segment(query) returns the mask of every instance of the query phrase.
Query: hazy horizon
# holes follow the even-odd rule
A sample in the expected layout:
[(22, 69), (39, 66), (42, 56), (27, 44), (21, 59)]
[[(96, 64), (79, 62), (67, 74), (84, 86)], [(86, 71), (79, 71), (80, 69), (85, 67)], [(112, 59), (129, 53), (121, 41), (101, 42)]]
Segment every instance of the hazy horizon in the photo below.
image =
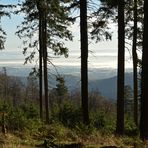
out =
[[(114, 51), (104, 50), (104, 53), (103, 50), (91, 52), (89, 54), (88, 63), (88, 67), (93, 68), (113, 68), (117, 69), (117, 53)], [(23, 55), (21, 50), (4, 50), (0, 51), (0, 66), (12, 66), (14, 65), (23, 66), (25, 59), (26, 56)], [(80, 51), (69, 51), (69, 56), (70, 57), (66, 58), (63, 56), (55, 56), (52, 54), (49, 56), (51, 57), (50, 59), (52, 63), (56, 66), (80, 66)], [(126, 54), (125, 68), (132, 68), (132, 62), (129, 56), (127, 55)], [(26, 67), (29, 66), (33, 66), (36, 64), (38, 64), (38, 60), (37, 58), (31, 63), (29, 63), (25, 65)]]
[[(23, 66), (24, 61), (25, 57), (22, 52), (23, 50), (23, 40), (19, 39), (15, 34), (17, 30), (17, 26), (21, 24), (21, 21), (23, 21), (23, 14), (17, 15), (11, 14), (11, 19), (6, 17), (2, 17), (1, 19), (2, 26), (5, 31), (6, 31), (7, 35), (5, 46), (5, 50), (0, 51), (0, 65), (3, 66), (8, 66), (6, 65), (12, 66), (16, 65), (21, 66), (19, 65)], [(96, 41), (89, 40), (89, 51), (88, 66), (91, 68), (113, 68), (117, 69), (117, 47), (118, 49), (117, 42), (117, 26), (112, 24), (111, 28), (112, 32), (114, 32), (112, 39), (112, 41), (103, 41), (96, 43), (94, 42)], [(55, 57), (51, 50), (49, 56), (55, 58), (50, 58), (51, 62), (57, 66), (80, 66), (80, 31), (79, 20), (77, 20), (75, 24), (74, 24), (68, 27), (72, 32), (74, 37), (73, 41), (64, 41), (65, 45), (69, 50), (69, 56), (68, 58), (64, 58), (63, 56), (59, 57), (59, 56)], [(132, 61), (130, 60), (130, 56), (129, 52), (126, 51), (126, 55), (125, 68), (132, 68)], [(2, 0), (2, 4), (16, 4), (18, 0)], [(35, 60), (34, 63), (27, 65), (32, 66), (36, 64), (37, 60), (38, 52)], [(30, 54), (31, 50), (32, 49), (28, 49), (26, 56)], [(38, 38), (37, 34), (35, 37)]]

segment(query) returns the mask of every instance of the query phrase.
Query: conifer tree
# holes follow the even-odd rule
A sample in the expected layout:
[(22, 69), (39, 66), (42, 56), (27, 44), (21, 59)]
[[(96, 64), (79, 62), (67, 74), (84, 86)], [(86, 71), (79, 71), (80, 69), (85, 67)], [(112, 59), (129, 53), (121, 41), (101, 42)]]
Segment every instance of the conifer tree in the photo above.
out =
[(80, 0), (80, 33), (81, 39), (80, 37), (81, 43), (81, 90), (82, 104), (83, 120), (84, 124), (89, 124), (89, 119), (88, 102), (88, 34), (87, 17), (87, 0)]
[(148, 90), (147, 92), (148, 84), (148, 65), (147, 67), (148, 63), (148, 40), (147, 42), (148, 36), (148, 1), (146, 0), (144, 0), (144, 28), (143, 39), (143, 43), (142, 60), (142, 74), (141, 85), (142, 83), (141, 88), (141, 110), (140, 127), (140, 136), (142, 140), (148, 140), (148, 127), (147, 129), (148, 123), (148, 114), (147, 116), (148, 110)]
[(120, 135), (123, 135), (124, 133), (124, 63), (125, 41), (125, 33), (124, 16), (124, 0), (120, 0), (119, 2), (118, 0), (118, 58), (117, 81), (117, 118), (116, 133)]
[[(39, 78), (40, 86), (40, 115), (42, 119), (42, 75), (42, 67), (43, 65), (44, 75), (44, 87), (46, 111), (46, 122), (49, 122), (49, 112), (48, 105), (49, 107), (48, 98), (48, 65), (46, 64), (51, 63), (51, 62), (48, 55), (48, 51), (51, 50), (53, 51), (55, 55), (63, 55), (68, 56), (68, 50), (64, 45), (63, 39), (73, 40), (72, 39), (72, 37), (71, 32), (66, 28), (71, 24), (71, 20), (72, 20), (69, 16), (69, 12), (66, 8), (64, 4), (68, 2), (57, 0), (53, 1), (45, 0), (40, 1), (38, 0), (29, 1), (31, 0), (25, 0), (21, 5), (21, 9), (15, 13), (17, 13), (17, 14), (22, 12), (26, 14), (22, 23), (21, 26), (18, 27), (18, 31), (16, 33), (19, 37), (24, 39), (24, 49), (23, 53), (26, 54), (28, 50), (33, 49), (30, 55), (25, 59), (25, 63), (30, 62), (35, 58), (38, 46), (39, 43), (39, 67), (39, 72), (40, 80)], [(39, 33), (39, 37), (35, 39), (34, 35), (35, 33)]]
[[(9, 11), (5, 10), (5, 9), (9, 8), (7, 9), (10, 9), (15, 6), (11, 5), (6, 5), (0, 4), (0, 19), (3, 17), (8, 16), (6, 17), (10, 17), (10, 15)], [(3, 29), (0, 23), (0, 50), (4, 49), (4, 44), (6, 40), (6, 33)]]

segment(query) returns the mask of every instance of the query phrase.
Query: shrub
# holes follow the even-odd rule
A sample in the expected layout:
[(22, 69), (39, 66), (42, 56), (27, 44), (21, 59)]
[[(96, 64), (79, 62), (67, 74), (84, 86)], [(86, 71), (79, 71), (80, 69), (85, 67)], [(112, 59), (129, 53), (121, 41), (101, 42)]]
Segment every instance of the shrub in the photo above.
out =
[(54, 105), (54, 106), (51, 113), (52, 119), (52, 120), (56, 121), (60, 121), (63, 125), (70, 127), (74, 127), (75, 125), (81, 121), (81, 117), (82, 117), (80, 108), (76, 106), (69, 101), (65, 101), (60, 107), (58, 105)]
[(20, 107), (20, 109), (24, 112), (25, 116), (29, 119), (38, 118), (39, 117), (39, 113), (38, 109), (36, 105), (32, 103), (28, 103), (26, 104), (22, 104)]
[[(0, 111), (2, 111), (6, 112), (5, 121), (5, 123), (8, 129), (13, 131), (14, 130), (23, 130), (23, 129), (31, 127), (31, 123), (30, 125), (31, 120), (28, 119), (30, 119), (35, 120), (33, 119), (38, 119), (38, 111), (36, 106), (31, 103), (29, 104), (23, 104), (20, 106), (14, 108), (10, 103), (4, 103), (0, 105)], [(0, 122), (1, 124), (1, 119)]]
[(137, 136), (139, 133), (138, 127), (137, 127), (132, 119), (126, 119), (125, 122), (125, 134), (129, 136)]
[(91, 123), (95, 128), (99, 129), (104, 127), (105, 125), (105, 116), (103, 112), (99, 112), (95, 113), (93, 112), (91, 115), (90, 120), (91, 118)]
[(11, 113), (10, 111), (7, 117), (6, 123), (9, 129), (12, 130), (20, 130), (24, 129), (27, 124), (28, 124), (27, 119), (25, 116), (23, 111), (18, 108), (17, 108), (13, 110), (11, 110)]

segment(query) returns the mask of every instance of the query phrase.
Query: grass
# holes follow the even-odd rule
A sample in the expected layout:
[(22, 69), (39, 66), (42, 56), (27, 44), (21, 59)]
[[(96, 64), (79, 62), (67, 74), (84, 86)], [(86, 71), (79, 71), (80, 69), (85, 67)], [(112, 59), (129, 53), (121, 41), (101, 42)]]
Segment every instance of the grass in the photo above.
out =
[(2, 134), (0, 134), (0, 148), (31, 148), (31, 144), (30, 146), (25, 144), (23, 144), (23, 140), (18, 137), (17, 136), (13, 134), (8, 133), (4, 135)]
[(126, 136), (122, 137), (116, 137), (115, 135), (111, 134), (103, 134), (98, 130), (94, 130), (89, 133), (84, 130), (84, 132), (76, 129), (72, 129), (65, 127), (62, 124), (56, 123), (48, 125), (44, 125), (41, 129), (41, 127), (33, 133), (26, 129), (26, 130), (20, 132), (10, 133), (5, 134), (7, 135), (0, 134), (0, 148), (29, 148), (37, 146), (41, 146), (45, 143), (45, 141), (49, 148), (53, 143), (57, 147), (61, 148), (67, 145), (68, 148), (68, 144), (72, 148), (72, 145), (78, 145), (82, 147), (89, 148), (97, 148), (105, 146), (115, 146), (119, 148), (144, 148), (147, 146), (143, 142), (138, 139), (138, 137), (130, 137)]

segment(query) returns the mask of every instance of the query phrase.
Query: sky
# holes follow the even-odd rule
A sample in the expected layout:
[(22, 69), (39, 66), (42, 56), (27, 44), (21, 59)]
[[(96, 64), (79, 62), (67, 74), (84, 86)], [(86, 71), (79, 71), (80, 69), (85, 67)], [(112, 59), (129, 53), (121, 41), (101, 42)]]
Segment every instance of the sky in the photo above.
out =
[[(12, 14), (11, 19), (5, 17), (1, 19), (1, 24), (3, 28), (6, 32), (7, 33), (7, 37), (5, 45), (5, 50), (0, 51), (0, 66), (10, 65), (12, 66), (23, 65), (23, 64), (25, 57), (22, 53), (23, 46), (22, 41), (15, 34), (18, 24), (19, 26), (22, 20), (23, 22), (23, 17), (18, 15), (13, 15)], [(90, 68), (117, 68), (117, 27), (115, 26), (111, 28), (114, 33), (112, 40), (113, 41), (102, 41), (98, 43), (95, 43), (94, 41), (90, 41), (92, 42), (89, 46), (89, 55), (88, 64)], [(73, 33), (74, 37), (75, 36), (73, 41), (71, 42), (72, 41), (65, 42), (65, 44), (69, 49), (69, 57), (65, 59), (63, 56), (55, 58), (50, 59), (55, 65), (60, 66), (80, 66), (80, 48), (79, 27), (79, 22), (77, 22), (69, 28)], [(126, 63), (125, 61), (126, 68), (131, 68), (132, 64), (129, 53), (127, 51), (126, 53)], [(0, 0), (1, 4), (13, 3), (17, 3), (18, 0)], [(26, 66), (34, 65), (34, 63), (30, 64)]]

